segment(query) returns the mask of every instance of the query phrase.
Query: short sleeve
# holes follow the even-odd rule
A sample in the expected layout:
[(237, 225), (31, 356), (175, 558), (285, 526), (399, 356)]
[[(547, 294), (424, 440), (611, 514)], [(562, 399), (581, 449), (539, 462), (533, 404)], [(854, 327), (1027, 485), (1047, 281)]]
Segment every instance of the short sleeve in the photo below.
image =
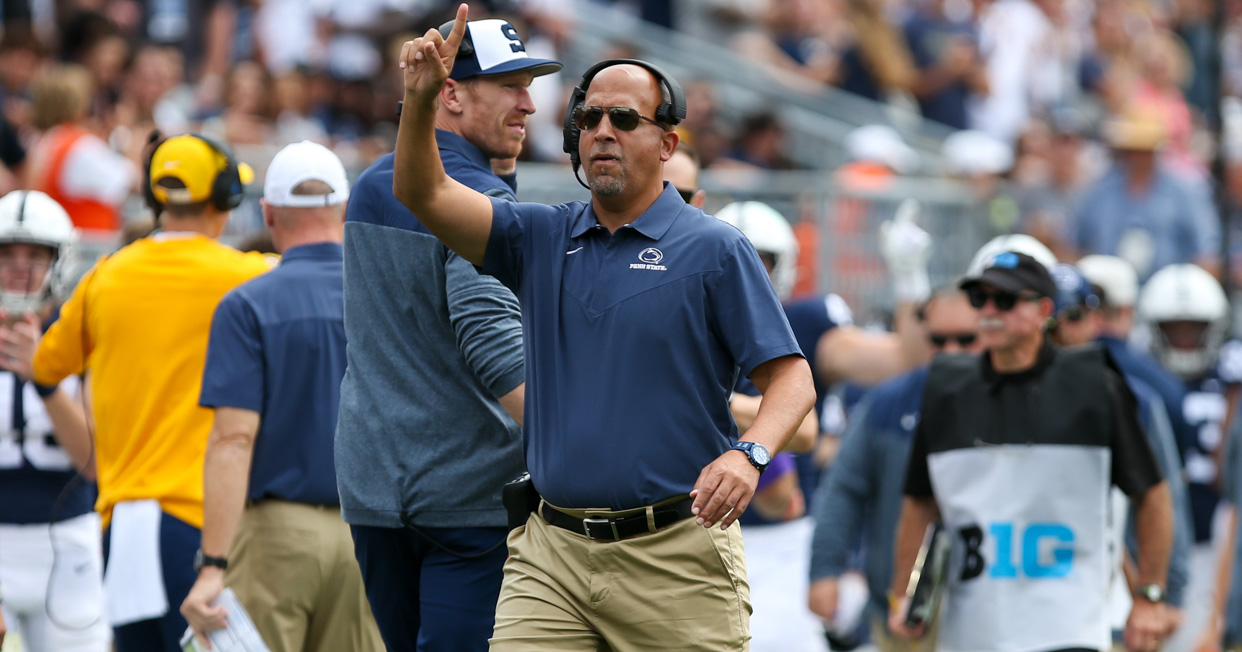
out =
[(520, 209), (521, 204), (494, 197), (489, 197), (492, 204), (492, 225), (484, 257), (483, 272), (495, 277), (516, 294), (520, 293), (525, 244), (527, 239), (526, 222)]
[(755, 368), (764, 362), (784, 356), (802, 354), (760, 258), (748, 241), (739, 240), (725, 255), (717, 282), (709, 286), (716, 328), (745, 376), (749, 377)]
[(1149, 440), (1140, 423), (1137, 399), (1121, 377), (1111, 370), (1106, 373), (1107, 388), (1112, 426), (1110, 437), (1110, 447), (1112, 455), (1111, 482), (1132, 498), (1138, 497), (1164, 479), (1151, 447)]
[(199, 404), (205, 408), (230, 407), (262, 412), (264, 387), (264, 366), (260, 331), (257, 317), (250, 306), (236, 290), (226, 295), (217, 308), (213, 318)]

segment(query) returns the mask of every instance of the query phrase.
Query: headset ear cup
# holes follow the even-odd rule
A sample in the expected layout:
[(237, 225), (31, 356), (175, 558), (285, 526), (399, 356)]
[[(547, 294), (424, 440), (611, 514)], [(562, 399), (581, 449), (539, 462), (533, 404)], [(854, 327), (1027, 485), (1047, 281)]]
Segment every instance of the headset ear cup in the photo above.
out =
[(244, 189), (240, 179), (240, 175), (237, 163), (232, 157), (227, 154), (228, 162), (223, 170), (218, 174), (213, 186), (212, 201), (217, 210), (225, 213), (238, 207), (244, 198)]

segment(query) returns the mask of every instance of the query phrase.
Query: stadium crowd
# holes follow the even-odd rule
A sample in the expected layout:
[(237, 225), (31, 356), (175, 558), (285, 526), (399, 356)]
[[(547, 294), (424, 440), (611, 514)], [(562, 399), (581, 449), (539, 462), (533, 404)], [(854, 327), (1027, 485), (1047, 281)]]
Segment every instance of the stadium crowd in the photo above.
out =
[[(736, 600), (741, 566), (749, 621), (679, 635), (746, 640), (755, 651), (878, 649), (967, 649), (950, 617), (912, 648), (898, 613), (908, 565), (898, 554), (902, 510), (945, 489), (918, 425), (925, 380), (951, 357), (998, 350), (997, 324), (1027, 314), (1034, 350), (1096, 346), (1127, 385), (1126, 443), (1110, 450), (1133, 467), (1113, 472), (1107, 510), (1107, 622), (1117, 649), (1187, 651), (1242, 649), (1242, 481), (1242, 349), (1227, 288), (1242, 286), (1242, 0), (496, 0), (468, 3), (472, 28), (450, 76), (431, 111), (396, 108), (416, 95), (403, 45), (431, 30), (446, 39), (457, 2), (434, 0), (7, 0), (0, 2), (0, 420), (0, 516), (0, 638), (28, 652), (179, 649), (188, 625), (201, 637), (228, 619), (212, 602), (232, 587), (271, 650), (484, 650), (496, 619), (496, 648), (549, 633), (525, 619), (532, 604), (578, 599), (539, 594), (518, 561), (559, 555), (569, 577), (578, 554), (564, 528), (595, 539), (590, 520), (632, 525), (635, 505), (647, 505), (642, 533), (739, 523), (711, 541), (728, 568), (710, 588)], [(757, 318), (726, 338), (744, 377), (729, 389), (732, 436), (774, 437), (776, 415), (762, 403), (796, 353), (742, 361), (757, 341), (802, 351), (814, 380), (814, 406), (763, 461), (758, 438), (708, 458), (691, 497), (665, 503), (663, 495), (559, 509), (549, 497), (592, 495), (578, 476), (556, 488), (542, 475), (562, 460), (530, 443), (530, 431), (557, 422), (533, 387), (582, 392), (536, 366), (554, 345), (581, 354), (588, 344), (548, 337), (519, 307), (552, 310), (522, 277), (521, 202), (521, 162), (570, 163), (561, 145), (606, 129), (637, 135), (646, 122), (659, 126), (669, 190), (652, 194), (653, 207), (707, 206), (748, 238), (772, 283), (756, 283), (743, 256), (729, 315), (783, 305), (786, 327)], [(945, 285), (932, 284), (928, 262), (960, 233), (928, 227), (917, 202), (833, 204), (834, 220), (702, 194), (700, 175), (810, 169), (789, 144), (796, 133), (777, 110), (731, 112), (711, 81), (690, 77), (674, 93), (660, 70), (647, 70), (659, 99), (629, 123), (614, 109), (574, 113), (574, 138), (564, 128), (566, 101), (589, 104), (591, 79), (559, 64), (599, 3), (731, 50), (769, 73), (772, 93), (838, 90), (886, 107), (907, 109), (947, 129), (935, 165), (888, 123), (856, 126), (841, 143), (849, 162), (823, 176), (837, 188), (896, 200), (901, 179), (933, 179), (966, 190), (981, 210), (969, 227), (989, 243)], [(509, 253), (430, 226), (434, 202), (408, 186), (414, 122), (435, 127), (445, 174), (487, 198)], [(822, 285), (823, 269), (850, 269), (848, 257), (824, 259), (822, 242), (851, 236), (881, 263), (892, 305), (858, 305), (864, 294)], [(523, 466), (517, 441), (525, 424), (530, 469), (546, 498), (530, 506), (543, 537), (507, 535), (502, 483)], [(553, 634), (582, 627), (616, 649), (654, 649), (659, 628), (589, 615), (548, 625)], [(706, 501), (717, 473), (724, 488), (755, 466), (762, 474), (735, 514)], [(589, 378), (637, 365), (648, 342), (620, 340)], [(1061, 550), (1041, 548), (1018, 562), (1025, 574), (1057, 573)], [(600, 58), (646, 58), (638, 41), (597, 44)], [(1105, 648), (1075, 637), (1007, 652)], [(684, 568), (673, 566), (612, 590), (635, 594)], [(731, 603), (675, 613), (688, 624), (734, 608)], [(639, 599), (613, 608), (655, 621), (653, 617)], [(639, 253), (644, 269), (660, 270), (663, 251)], [(646, 568), (668, 555), (654, 544), (641, 552)], [(642, 410), (620, 410), (610, 421), (639, 424)], [(728, 320), (708, 313), (709, 332), (727, 331)], [(997, 267), (1028, 270), (1015, 286)], [(604, 67), (600, 80), (620, 86), (621, 72)], [(600, 162), (574, 158), (591, 180)], [(454, 445), (455, 427), (478, 438)], [(907, 469), (912, 447), (924, 475)], [(1154, 508), (1167, 485), (1170, 510)]]

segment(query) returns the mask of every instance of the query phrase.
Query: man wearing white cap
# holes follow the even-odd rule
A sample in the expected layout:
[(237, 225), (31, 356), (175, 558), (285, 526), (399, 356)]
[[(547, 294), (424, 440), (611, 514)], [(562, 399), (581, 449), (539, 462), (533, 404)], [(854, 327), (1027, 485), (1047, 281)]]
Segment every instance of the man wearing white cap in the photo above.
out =
[[(343, 383), (336, 439), (336, 459), (343, 518), (349, 525), (372, 609), (389, 652), (483, 652), (489, 645), (506, 557), (507, 520), (500, 489), (524, 470), (520, 421), (523, 409), (525, 372), (520, 307), (512, 292), (443, 245), (394, 195), (394, 155), (380, 158), (357, 179), (345, 221), (345, 304), (348, 365)], [(522, 149), (528, 117), (536, 111), (528, 89), (534, 78), (560, 70), (561, 63), (529, 57), (514, 27), (502, 19), (469, 21), (450, 78), (435, 98), (435, 123), (439, 157), (448, 176), (478, 192), (505, 202), (516, 202), (516, 177), (494, 173), (492, 162), (516, 158)]]
[(283, 258), (280, 267), (227, 293), (214, 314), (199, 405), (215, 410), (204, 466), (204, 520), (201, 551), (196, 560), (198, 579), (180, 609), (198, 636), (224, 626), (229, 613), (212, 604), (226, 583), (232, 588), (270, 649), (281, 651), (383, 650), (383, 645), (366, 599), (348, 527), (341, 519), (332, 451), (341, 381), (345, 371), (342, 226), (349, 189), (344, 168), (336, 155), (320, 145), (305, 141), (285, 147), (274, 158), (267, 173), (262, 203), (265, 222)]

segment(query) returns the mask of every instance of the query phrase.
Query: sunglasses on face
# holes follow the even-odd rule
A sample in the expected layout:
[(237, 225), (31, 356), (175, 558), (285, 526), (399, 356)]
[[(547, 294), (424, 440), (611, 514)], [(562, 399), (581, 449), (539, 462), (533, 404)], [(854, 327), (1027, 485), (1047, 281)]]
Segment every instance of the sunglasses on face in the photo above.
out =
[(977, 309), (983, 308), (990, 298), (998, 311), (1005, 312), (1012, 310), (1019, 301), (1036, 301), (1041, 297), (1027, 294), (1017, 294), (1006, 292), (989, 292), (978, 287), (973, 287), (966, 292), (971, 306)]
[(626, 107), (614, 107), (582, 106), (575, 111), (574, 124), (580, 130), (585, 131), (592, 130), (598, 127), (605, 113), (609, 114), (609, 119), (613, 127), (621, 131), (629, 132), (635, 130), (642, 121), (649, 122), (663, 130), (667, 130), (665, 126), (654, 120), (640, 114), (637, 110)]
[(1083, 320), (1086, 316), (1086, 311), (1082, 306), (1074, 305), (1068, 307), (1061, 311), (1058, 318), (1060, 320), (1077, 323)]
[(948, 333), (932, 333), (928, 336), (931, 344), (936, 348), (944, 348), (950, 341), (954, 341), (963, 348), (971, 346), (976, 340), (978, 336), (974, 333), (958, 333), (954, 334)]

